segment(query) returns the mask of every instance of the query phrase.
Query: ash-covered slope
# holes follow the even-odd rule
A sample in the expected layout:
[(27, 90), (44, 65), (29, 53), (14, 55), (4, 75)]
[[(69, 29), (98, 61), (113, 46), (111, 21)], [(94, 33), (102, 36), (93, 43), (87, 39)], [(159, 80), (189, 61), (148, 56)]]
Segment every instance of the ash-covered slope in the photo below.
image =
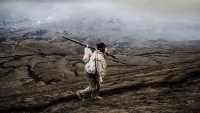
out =
[[(200, 92), (200, 71), (199, 67), (200, 63), (200, 41), (195, 39), (199, 39), (199, 19), (195, 12), (191, 14), (184, 11), (177, 10), (172, 14), (165, 10), (161, 10), (153, 12), (152, 9), (164, 9), (160, 7), (149, 7), (129, 6), (125, 7), (121, 6), (116, 7), (122, 10), (114, 10), (114, 15), (112, 5), (100, 4), (100, 6), (98, 1), (97, 4), (84, 4), (84, 6), (65, 3), (44, 3), (36, 3), (16, 4), (0, 4), (1, 13), (3, 15), (0, 21), (0, 112), (5, 113), (16, 113), (20, 112), (29, 113), (33, 113), (84, 112), (179, 112), (198, 112), (200, 104), (199, 100)], [(76, 91), (85, 88), (87, 84), (83, 71), (85, 65), (82, 61), (83, 52), (84, 48), (63, 39), (62, 36), (70, 37), (83, 43), (93, 46), (100, 41), (104, 41), (109, 45), (108, 50), (115, 54), (119, 61), (107, 59), (108, 64), (106, 81), (102, 84), (100, 96), (105, 98), (100, 101), (96, 101), (90, 100), (85, 102), (81, 102), (76, 95)], [(122, 11), (127, 8), (133, 10), (133, 13)], [(170, 39), (187, 39), (187, 41), (176, 41)], [(170, 11), (174, 11), (173, 7)]]
[[(100, 110), (103, 112), (107, 112), (111, 111), (116, 112), (143, 112), (147, 111), (166, 112), (198, 112), (200, 103), (199, 102), (200, 80), (199, 76), (200, 72), (199, 68), (200, 62), (200, 46), (191, 46), (181, 45), (181, 46), (169, 44), (158, 47), (144, 48), (134, 48), (126, 55), (117, 55), (116, 58), (124, 63), (122, 63), (107, 59), (108, 64), (107, 73), (107, 77), (102, 86), (100, 95), (104, 97), (104, 99), (100, 101), (94, 101), (90, 100), (85, 102), (81, 102), (76, 95), (75, 92), (87, 86), (86, 80), (83, 74), (84, 65), (82, 62), (82, 55), (78, 55), (79, 51), (74, 48), (71, 48), (58, 45), (55, 43), (36, 43), (25, 43), (16, 47), (11, 51), (9, 51), (12, 45), (3, 43), (0, 44), (0, 112), (5, 113), (16, 113), (20, 112), (31, 113), (33, 112), (38, 113), (42, 112), (46, 113), (69, 112), (97, 112)], [(161, 39), (159, 42), (167, 43)], [(156, 43), (158, 41), (149, 41), (152, 43)], [(78, 49), (83, 51), (83, 48)]]

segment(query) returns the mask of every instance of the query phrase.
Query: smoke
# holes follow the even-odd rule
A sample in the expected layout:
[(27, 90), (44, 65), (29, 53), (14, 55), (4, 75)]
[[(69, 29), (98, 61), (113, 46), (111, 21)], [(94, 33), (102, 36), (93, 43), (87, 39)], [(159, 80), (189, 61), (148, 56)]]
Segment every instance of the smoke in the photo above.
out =
[[(160, 38), (176, 40), (200, 40), (200, 0), (136, 0), (75, 0), (57, 0), (56, 2), (52, 0), (23, 0), (17, 2), (13, 0), (8, 0), (4, 1), (1, 1), (0, 6), (1, 13), (0, 20), (0, 28), (7, 28), (18, 29), (32, 27), (39, 27), (44, 24), (59, 23), (58, 25), (63, 26), (59, 29), (64, 30), (61, 28), (68, 29), (68, 31), (75, 34), (77, 31), (74, 29), (84, 27), (82, 30), (79, 30), (79, 35), (89, 34), (98, 37), (105, 37), (107, 36), (113, 38), (117, 36), (120, 38), (125, 36), (142, 38), (147, 39), (156, 39)], [(82, 19), (86, 18), (86, 20)], [(71, 30), (75, 30), (74, 32)]]

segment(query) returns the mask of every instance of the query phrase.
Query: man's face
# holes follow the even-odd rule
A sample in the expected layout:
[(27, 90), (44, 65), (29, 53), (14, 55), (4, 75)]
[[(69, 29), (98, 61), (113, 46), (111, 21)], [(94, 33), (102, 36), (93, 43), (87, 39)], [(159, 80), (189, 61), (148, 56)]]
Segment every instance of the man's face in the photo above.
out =
[(105, 46), (99, 49), (101, 52), (104, 52), (106, 47)]
[(102, 52), (106, 53), (107, 51), (107, 47), (105, 45), (102, 49)]

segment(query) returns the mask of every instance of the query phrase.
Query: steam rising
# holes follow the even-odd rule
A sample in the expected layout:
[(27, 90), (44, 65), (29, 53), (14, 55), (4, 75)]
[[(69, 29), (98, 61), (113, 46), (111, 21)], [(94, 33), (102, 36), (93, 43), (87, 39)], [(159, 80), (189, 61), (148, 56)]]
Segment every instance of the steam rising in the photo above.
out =
[[(117, 0), (78, 0), (74, 2), (73, 0), (61, 0), (57, 2), (49, 1), (47, 0), (42, 2), (39, 0), (35, 1), (27, 0), (15, 3), (14, 0), (10, 0), (5, 2), (6, 1), (1, 2), (0, 7), (1, 12), (0, 19), (0, 28), (15, 30), (18, 29), (23, 29), (35, 27), (39, 28), (45, 25), (51, 25), (51, 29), (55, 29), (58, 31), (62, 31), (66, 30), (74, 34), (78, 31), (80, 36), (85, 34), (92, 35), (98, 37), (102, 37), (115, 38), (115, 36), (121, 37), (128, 36), (133, 38), (156, 39), (160, 38), (178, 40), (200, 40), (200, 0)], [(53, 23), (60, 27), (52, 26)], [(82, 28), (82, 30), (77, 30), (77, 28)], [(90, 31), (91, 26), (93, 30)], [(96, 31), (94, 32), (94, 28)]]

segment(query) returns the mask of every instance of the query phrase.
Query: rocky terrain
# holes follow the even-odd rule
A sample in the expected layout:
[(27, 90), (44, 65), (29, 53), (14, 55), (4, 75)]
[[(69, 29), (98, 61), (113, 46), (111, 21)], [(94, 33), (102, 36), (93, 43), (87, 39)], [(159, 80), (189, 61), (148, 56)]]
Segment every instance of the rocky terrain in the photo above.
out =
[[(199, 102), (200, 94), (200, 45), (198, 41), (188, 42), (184, 44), (173, 45), (168, 43), (162, 44), (158, 40), (150, 43), (155, 43), (153, 47), (144, 47), (127, 49), (123, 49), (130, 54), (117, 52), (117, 58), (120, 62), (108, 57), (108, 74), (106, 80), (102, 85), (100, 96), (104, 97), (104, 99), (99, 101), (89, 100), (85, 102), (80, 101), (76, 95), (76, 91), (85, 88), (87, 84), (83, 71), (82, 53), (80, 51), (84, 48), (75, 45), (77, 49), (76, 51), (68, 46), (61, 46), (56, 43), (22, 43), (17, 45), (11, 44), (1, 43), (0, 58), (0, 112), (3, 113), (10, 112), (15, 113), (19, 112), (28, 113), (41, 113), (78, 112), (160, 112), (193, 112), (191, 113), (199, 112), (200, 100)], [(111, 50), (116, 48), (110, 47)]]
[[(42, 3), (24, 1), (25, 3), (21, 2), (17, 3), (6, 3), (6, 1), (0, 3), (1, 14), (0, 21), (0, 113), (68, 113), (91, 112), (132, 113), (132, 112), (149, 113), (153, 112), (160, 113), (196, 113), (200, 112), (200, 51), (199, 28), (199, 5), (193, 1), (191, 5), (195, 7), (189, 6), (186, 1), (172, 3), (165, 6), (165, 2), (160, 2), (153, 0), (139, 2), (135, 1), (133, 6), (128, 4), (126, 6), (101, 3), (73, 3), (69, 2), (63, 3), (50, 2)], [(77, 91), (87, 87), (87, 81), (83, 74), (84, 66), (82, 59), (85, 48), (62, 38), (63, 36), (71, 38), (80, 42), (94, 47), (98, 41), (104, 41), (108, 45), (108, 49), (112, 54), (116, 55), (116, 59), (107, 56), (108, 67), (107, 70), (107, 77), (105, 81), (101, 86), (100, 96), (102, 96), (104, 100), (93, 100), (89, 99), (84, 102), (80, 101), (76, 95)]]

